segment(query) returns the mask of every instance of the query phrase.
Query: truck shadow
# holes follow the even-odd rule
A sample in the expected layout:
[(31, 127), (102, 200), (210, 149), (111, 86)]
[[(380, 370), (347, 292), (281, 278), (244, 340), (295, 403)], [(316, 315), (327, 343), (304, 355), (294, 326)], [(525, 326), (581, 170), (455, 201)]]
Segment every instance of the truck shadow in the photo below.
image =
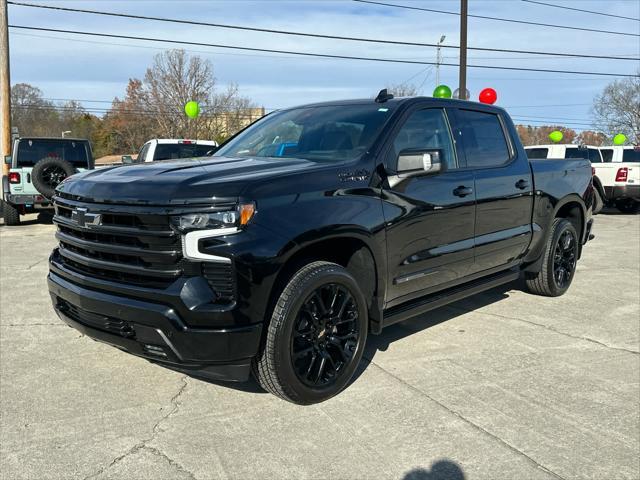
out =
[(509, 298), (508, 291), (513, 290), (520, 290), (524, 288), (524, 281), (519, 280), (512, 282), (436, 309), (383, 329), (382, 333), (378, 335), (369, 335), (361, 363), (352, 381), (356, 381), (373, 360), (378, 351), (386, 351), (392, 343), (393, 343), (469, 312)]
[(464, 472), (460, 465), (450, 460), (443, 459), (435, 462), (431, 465), (430, 469), (417, 468), (410, 471), (404, 475), (402, 480), (465, 480)]

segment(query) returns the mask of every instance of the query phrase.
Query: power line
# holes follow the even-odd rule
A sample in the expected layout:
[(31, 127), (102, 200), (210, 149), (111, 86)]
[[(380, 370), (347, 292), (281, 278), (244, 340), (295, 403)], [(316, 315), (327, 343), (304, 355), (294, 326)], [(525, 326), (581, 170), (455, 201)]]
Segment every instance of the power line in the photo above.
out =
[(634, 21), (640, 21), (640, 19), (632, 17), (628, 17), (607, 13), (589, 10), (571, 7), (566, 6), (562, 5), (557, 5), (543, 2), (532, 0), (520, 0), (527, 3), (528, 3), (541, 5), (556, 8), (575, 11), (592, 14), (623, 19)]
[[(624, 32), (593, 29), (588, 28), (537, 22), (488, 16), (468, 14), (468, 17), (490, 20), (523, 24), (563, 29), (583, 31), (616, 35), (640, 37), (640, 34)], [(369, 0), (352, 0), (356, 2), (371, 4), (383, 6), (436, 13), (460, 16), (458, 12), (447, 11), (403, 5), (392, 4)]]
[[(404, 60), (385, 58), (381, 58), (302, 52), (251, 47), (245, 47), (178, 40), (103, 33), (36, 27), (17, 25), (9, 25), (10, 28), (61, 33), (99, 37), (103, 37), (157, 42), (173, 44), (203, 46), (229, 49), (303, 56), (309, 57), (354, 60), (404, 64), (435, 65), (436, 62)], [(497, 70), (527, 71), (536, 72), (602, 76), (615, 77), (637, 77), (633, 74), (563, 70), (500, 66), (473, 64), (468, 64), (468, 68), (477, 68)], [(459, 67), (458, 63), (440, 63), (441, 66)]]
[[(8, 1), (12, 5), (19, 6), (98, 15), (173, 23), (231, 29), (237, 30), (317, 38), (395, 45), (422, 47), (433, 47), (437, 48), (437, 44), (354, 37), (339, 36), (322, 34), (280, 30), (234, 25), (160, 17), (147, 16), (83, 9)], [(479, 47), (468, 47), (469, 50), (524, 54), (548, 56), (554, 56), (578, 58), (588, 58), (614, 60), (640, 60), (640, 57), (635, 57), (586, 54), (534, 51)], [(457, 45), (441, 45), (442, 48), (459, 49)]]

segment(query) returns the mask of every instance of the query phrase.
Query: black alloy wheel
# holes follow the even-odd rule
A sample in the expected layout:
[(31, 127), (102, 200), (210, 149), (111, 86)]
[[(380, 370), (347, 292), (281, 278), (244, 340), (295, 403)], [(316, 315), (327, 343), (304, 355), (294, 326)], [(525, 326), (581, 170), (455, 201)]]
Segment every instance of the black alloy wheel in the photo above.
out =
[(42, 182), (49, 187), (54, 188), (64, 180), (68, 176), (64, 169), (58, 165), (51, 165), (44, 168), (41, 174)]
[(576, 239), (572, 230), (564, 230), (558, 239), (554, 251), (553, 264), (554, 280), (558, 288), (563, 289), (567, 287), (571, 282), (575, 270), (578, 251)]
[(291, 347), (291, 359), (297, 376), (302, 383), (311, 387), (324, 387), (336, 382), (354, 355), (359, 334), (358, 311), (353, 295), (347, 288), (334, 282), (319, 287), (306, 299), (299, 311), (293, 331)]
[(368, 303), (358, 283), (348, 270), (340, 265), (325, 261), (314, 261), (299, 269), (277, 295), (263, 343), (252, 364), (253, 375), (264, 389), (285, 400), (302, 405), (314, 404), (327, 400), (346, 388), (355, 373), (363, 354), (368, 331)]

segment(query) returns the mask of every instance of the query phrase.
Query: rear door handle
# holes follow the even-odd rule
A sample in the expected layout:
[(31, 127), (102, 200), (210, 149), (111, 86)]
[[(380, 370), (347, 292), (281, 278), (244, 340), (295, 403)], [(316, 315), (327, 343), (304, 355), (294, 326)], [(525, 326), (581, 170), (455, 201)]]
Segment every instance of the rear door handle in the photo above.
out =
[(516, 185), (516, 188), (523, 190), (529, 187), (529, 183), (527, 180), (521, 179), (520, 180), (516, 182), (515, 187)]
[(453, 190), (453, 194), (456, 196), (460, 197), (464, 197), (473, 193), (473, 189), (469, 187), (463, 186), (459, 186)]

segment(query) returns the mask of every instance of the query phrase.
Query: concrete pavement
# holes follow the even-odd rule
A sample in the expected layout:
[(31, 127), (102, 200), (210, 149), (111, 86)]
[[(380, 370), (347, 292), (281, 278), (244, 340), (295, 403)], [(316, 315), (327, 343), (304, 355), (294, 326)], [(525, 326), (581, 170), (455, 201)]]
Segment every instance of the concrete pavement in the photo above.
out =
[(212, 384), (176, 373), (93, 341), (64, 325), (53, 313), (45, 284), (48, 254), (55, 244), (53, 226), (31, 217), (27, 225), (0, 228), (1, 307), (0, 336), (0, 479), (117, 479), (376, 478), (418, 480), (453, 479), (640, 479), (640, 217), (610, 213), (596, 216), (595, 240), (587, 245), (569, 294), (553, 299), (528, 295), (516, 283), (457, 303), (387, 329), (382, 336), (371, 337), (356, 380), (345, 392), (323, 404), (301, 408), (261, 392), (254, 382), (244, 385)]

